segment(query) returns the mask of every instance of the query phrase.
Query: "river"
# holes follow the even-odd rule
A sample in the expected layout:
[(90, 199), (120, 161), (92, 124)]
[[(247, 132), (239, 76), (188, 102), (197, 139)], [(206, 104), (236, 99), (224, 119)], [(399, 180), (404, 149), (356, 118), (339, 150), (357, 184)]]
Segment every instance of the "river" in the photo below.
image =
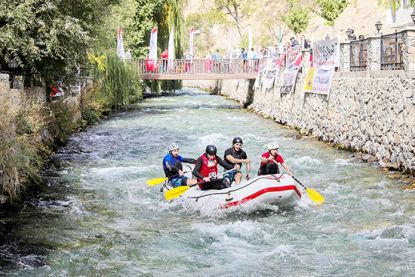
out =
[[(14, 229), (0, 248), (0, 274), (26, 276), (293, 276), (409, 276), (415, 273), (415, 194), (402, 190), (402, 182), (389, 177), (379, 169), (351, 158), (349, 152), (337, 150), (321, 142), (308, 138), (296, 139), (296, 132), (247, 111), (233, 101), (203, 93), (195, 89), (184, 89), (175, 95), (150, 98), (138, 104), (136, 110), (115, 115), (86, 131), (72, 136), (68, 144), (56, 153), (62, 166), (46, 175), (47, 185), (36, 199), (26, 202), (24, 208), (13, 217)], [(220, 153), (230, 146), (233, 136), (241, 136), (244, 140), (244, 149), (253, 162), (251, 176), (255, 174), (265, 145), (271, 141), (278, 141), (281, 146), (280, 152), (297, 177), (327, 198), (323, 206), (315, 206), (306, 198), (292, 210), (281, 210), (272, 206), (257, 210), (235, 209), (228, 211), (206, 210), (198, 211), (182, 205), (164, 201), (158, 187), (145, 186), (145, 180), (163, 176), (161, 162), (169, 144), (175, 141), (181, 145), (180, 154), (185, 157), (198, 157), (209, 143), (217, 144)]]

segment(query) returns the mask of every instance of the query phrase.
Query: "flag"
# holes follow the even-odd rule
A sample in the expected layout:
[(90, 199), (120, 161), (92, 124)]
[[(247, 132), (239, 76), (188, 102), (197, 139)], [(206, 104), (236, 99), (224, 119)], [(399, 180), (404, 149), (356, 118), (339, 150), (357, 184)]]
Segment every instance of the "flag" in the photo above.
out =
[(168, 67), (170, 70), (173, 66), (174, 54), (174, 28), (172, 27), (169, 35), (168, 50)]
[(248, 38), (248, 50), (251, 50), (252, 46), (252, 29), (253, 28), (249, 27)]
[(194, 52), (193, 45), (194, 35), (195, 29), (196, 28), (192, 27), (190, 28), (189, 41), (189, 53), (191, 57), (192, 59), (193, 57), (193, 53), (194, 55), (193, 50)]
[(149, 48), (149, 59), (154, 61), (153, 62), (155, 63), (157, 59), (157, 38), (158, 28), (156, 27), (154, 27), (151, 31), (150, 43)]
[(117, 55), (120, 59), (125, 60), (126, 56), (124, 49), (123, 42), (123, 40), (122, 35), (123, 31), (121, 27), (117, 28)]

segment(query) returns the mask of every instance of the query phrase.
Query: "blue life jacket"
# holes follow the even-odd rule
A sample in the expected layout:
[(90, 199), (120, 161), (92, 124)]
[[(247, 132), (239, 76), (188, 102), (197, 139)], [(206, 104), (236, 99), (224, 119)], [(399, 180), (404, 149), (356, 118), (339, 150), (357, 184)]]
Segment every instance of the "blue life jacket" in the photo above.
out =
[(170, 153), (163, 158), (163, 169), (165, 173), (166, 177), (170, 178), (169, 179), (169, 180), (173, 177), (178, 176), (178, 172), (179, 170), (183, 170), (183, 166), (181, 162), (183, 161), (183, 159), (179, 154), (176, 159), (176, 157), (175, 157)]

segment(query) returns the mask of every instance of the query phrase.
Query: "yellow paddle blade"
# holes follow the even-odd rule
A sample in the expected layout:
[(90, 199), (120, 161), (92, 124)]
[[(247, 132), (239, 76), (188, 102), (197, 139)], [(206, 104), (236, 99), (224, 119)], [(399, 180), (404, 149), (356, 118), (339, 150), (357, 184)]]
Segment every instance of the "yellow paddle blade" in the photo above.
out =
[(312, 189), (308, 188), (307, 187), (306, 191), (309, 198), (317, 204), (322, 204), (325, 200), (323, 196), (321, 195), (316, 191)]
[(174, 188), (170, 190), (166, 191), (165, 195), (165, 199), (167, 200), (170, 200), (179, 197), (181, 195), (191, 187), (189, 186), (181, 186)]
[(168, 178), (166, 177), (161, 177), (163, 178), (158, 178), (150, 180), (146, 182), (147, 185), (152, 186), (165, 182)]

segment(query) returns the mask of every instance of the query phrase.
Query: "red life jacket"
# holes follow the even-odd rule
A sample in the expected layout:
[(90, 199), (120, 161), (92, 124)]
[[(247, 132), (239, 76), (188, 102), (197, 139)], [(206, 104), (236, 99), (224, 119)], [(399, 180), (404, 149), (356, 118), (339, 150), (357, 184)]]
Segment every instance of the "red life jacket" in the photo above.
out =
[[(216, 177), (218, 173), (218, 162), (215, 155), (214, 159), (210, 160), (209, 159), (205, 153), (200, 156), (200, 157), (202, 160), (202, 165), (199, 171), (200, 174), (205, 177), (216, 178)], [(197, 179), (198, 182), (202, 181), (202, 179), (198, 178)]]

